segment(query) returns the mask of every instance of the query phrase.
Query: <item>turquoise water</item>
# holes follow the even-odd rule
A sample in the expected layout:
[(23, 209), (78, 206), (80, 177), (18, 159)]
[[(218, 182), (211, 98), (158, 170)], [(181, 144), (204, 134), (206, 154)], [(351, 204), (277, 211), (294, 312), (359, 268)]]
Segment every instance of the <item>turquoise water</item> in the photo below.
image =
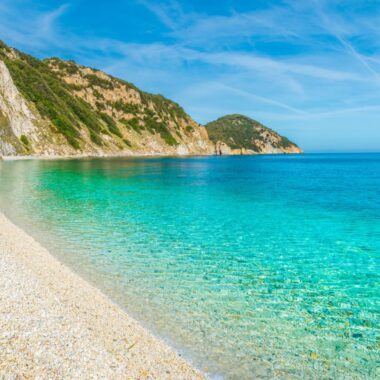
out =
[(0, 162), (0, 209), (39, 240), (72, 268), (97, 285), (107, 294), (157, 334), (167, 340), (212, 376), (235, 379), (280, 378), (318, 378), (353, 379), (380, 378), (380, 154), (305, 155), (282, 156), (84, 160)]

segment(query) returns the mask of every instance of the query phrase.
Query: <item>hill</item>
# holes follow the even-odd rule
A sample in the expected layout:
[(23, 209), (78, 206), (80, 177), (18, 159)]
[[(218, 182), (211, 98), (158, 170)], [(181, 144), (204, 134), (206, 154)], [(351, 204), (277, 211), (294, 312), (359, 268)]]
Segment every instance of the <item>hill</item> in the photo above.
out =
[(206, 126), (210, 140), (214, 143), (218, 154), (250, 154), (281, 153), (302, 153), (302, 150), (294, 143), (269, 128), (250, 118), (239, 114), (227, 115), (209, 123)]
[(215, 151), (203, 126), (199, 125), (176, 103), (160, 95), (149, 94), (129, 83), (98, 70), (82, 66), (72, 61), (66, 61), (56, 58), (40, 60), (0, 43), (0, 155), (27, 155), (31, 154), (52, 156), (75, 155), (124, 155), (153, 154), (211, 154)]
[(145, 92), (125, 80), (119, 79), (101, 71), (57, 58), (40, 60), (8, 46), (0, 41), (0, 156), (13, 156), (32, 155), (53, 157), (57, 156), (168, 155), (252, 154), (259, 153), (301, 153), (301, 149), (284, 137), (250, 118), (240, 115), (228, 115), (208, 124), (206, 128), (196, 122), (176, 103), (162, 96)]

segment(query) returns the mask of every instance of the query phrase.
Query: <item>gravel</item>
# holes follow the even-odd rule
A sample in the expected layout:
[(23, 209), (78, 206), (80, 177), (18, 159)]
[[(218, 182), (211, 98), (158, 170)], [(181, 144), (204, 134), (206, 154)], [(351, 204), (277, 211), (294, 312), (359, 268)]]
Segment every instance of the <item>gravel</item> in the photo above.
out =
[(7, 379), (142, 379), (204, 379), (204, 377), (165, 343), (152, 335), (137, 322), (94, 287), (68, 269), (32, 238), (9, 221), (4, 215), (0, 214), (0, 379)]

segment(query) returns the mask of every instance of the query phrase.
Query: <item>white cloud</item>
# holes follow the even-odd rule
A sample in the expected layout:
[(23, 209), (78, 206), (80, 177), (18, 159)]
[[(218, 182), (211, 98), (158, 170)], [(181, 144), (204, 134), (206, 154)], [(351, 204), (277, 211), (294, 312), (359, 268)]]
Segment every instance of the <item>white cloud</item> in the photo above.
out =
[(158, 1), (146, 0), (137, 0), (138, 3), (142, 5), (155, 15), (161, 22), (165, 26), (175, 31), (185, 19), (189, 17), (189, 15), (185, 15), (179, 3), (174, 0), (165, 1), (163, 4)]
[[(65, 39), (56, 30), (56, 22), (65, 12), (68, 8), (68, 4), (64, 4), (54, 9), (47, 11), (38, 11), (34, 9), (29, 9), (26, 4), (15, 4), (5, 0), (0, 9), (0, 36), (8, 43), (19, 46), (22, 48), (33, 48), (38, 49), (48, 45), (53, 46), (64, 43)], [(25, 10), (20, 10), (21, 5), (25, 7)]]
[(367, 59), (364, 55), (360, 54), (356, 48), (347, 39), (359, 33), (352, 27), (355, 26), (355, 22), (349, 23), (342, 21), (340, 17), (338, 18), (336, 14), (330, 14), (323, 5), (323, 2), (317, 0), (315, 1), (317, 14), (320, 16), (321, 24), (325, 31), (333, 36), (346, 50), (354, 59), (358, 61), (375, 80), (380, 84), (380, 76), (378, 72), (369, 64)]

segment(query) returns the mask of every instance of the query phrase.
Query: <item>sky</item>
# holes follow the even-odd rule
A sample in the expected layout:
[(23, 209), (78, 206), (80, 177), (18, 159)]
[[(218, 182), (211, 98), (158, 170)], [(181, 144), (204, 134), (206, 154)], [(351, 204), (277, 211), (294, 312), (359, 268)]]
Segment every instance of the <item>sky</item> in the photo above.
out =
[(197, 122), (206, 123), (226, 114), (238, 113), (250, 116), (295, 141), (307, 152), (339, 152), (380, 151), (380, 0), (275, 0), (181, 0), (0, 0), (0, 38), (9, 45), (40, 58), (56, 56), (100, 69), (131, 82), (146, 91), (162, 94), (178, 102)]

